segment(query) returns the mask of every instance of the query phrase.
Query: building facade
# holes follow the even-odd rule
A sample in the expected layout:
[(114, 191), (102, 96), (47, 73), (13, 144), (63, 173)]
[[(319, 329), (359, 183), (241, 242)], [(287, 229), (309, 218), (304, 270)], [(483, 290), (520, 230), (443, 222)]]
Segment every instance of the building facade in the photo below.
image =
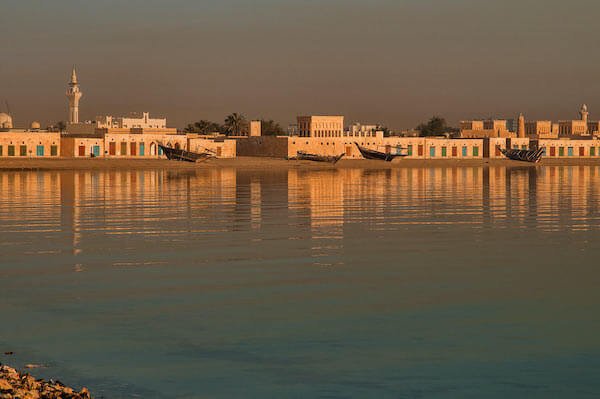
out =
[(298, 134), (301, 137), (343, 137), (344, 125), (344, 116), (297, 116)]

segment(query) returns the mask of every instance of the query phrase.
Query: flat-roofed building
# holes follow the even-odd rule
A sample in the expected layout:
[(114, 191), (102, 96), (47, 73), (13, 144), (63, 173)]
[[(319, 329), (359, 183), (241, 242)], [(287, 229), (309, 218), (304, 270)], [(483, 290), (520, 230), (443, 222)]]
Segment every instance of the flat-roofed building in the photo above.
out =
[(119, 117), (107, 116), (96, 116), (96, 128), (133, 128), (156, 129), (166, 129), (166, 118), (150, 118), (149, 112), (144, 112), (140, 113), (132, 113), (128, 116)]
[(558, 121), (559, 129), (558, 136), (560, 137), (576, 135), (587, 135), (587, 123), (582, 120), (567, 120), (563, 121)]
[(475, 138), (498, 137), (509, 137), (515, 134), (508, 131), (506, 120), (474, 120), (470, 121), (460, 121), (459, 126), (460, 132), (459, 136), (463, 138)]
[(59, 132), (35, 131), (31, 131), (16, 129), (0, 132), (0, 157), (42, 158), (58, 157), (60, 153), (61, 138)]
[(297, 116), (298, 134), (301, 137), (343, 137), (344, 116)]
[(546, 138), (556, 137), (553, 132), (553, 125), (552, 121), (529, 121), (525, 122), (525, 133), (527, 137), (531, 137)]
[(344, 132), (344, 137), (376, 137), (376, 132), (379, 131), (378, 125), (365, 125), (358, 123), (354, 123), (347, 128)]

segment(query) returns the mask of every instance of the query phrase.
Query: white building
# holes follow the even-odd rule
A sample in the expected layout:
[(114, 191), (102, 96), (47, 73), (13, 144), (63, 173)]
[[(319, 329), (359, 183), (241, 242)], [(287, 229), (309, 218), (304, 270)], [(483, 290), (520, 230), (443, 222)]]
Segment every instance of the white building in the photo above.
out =
[(96, 116), (96, 128), (123, 128), (125, 129), (130, 128), (159, 129), (166, 129), (166, 118), (150, 118), (149, 112), (144, 112), (142, 113), (133, 113), (126, 117), (100, 116)]
[(376, 134), (379, 130), (377, 125), (363, 125), (357, 122), (350, 125), (344, 133), (344, 136), (351, 137), (376, 137)]

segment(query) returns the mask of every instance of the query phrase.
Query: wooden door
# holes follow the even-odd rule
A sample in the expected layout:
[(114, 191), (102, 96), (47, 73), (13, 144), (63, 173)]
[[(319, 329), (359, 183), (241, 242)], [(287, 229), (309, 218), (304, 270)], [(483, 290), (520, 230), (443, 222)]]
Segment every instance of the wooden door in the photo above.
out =
[(78, 149), (78, 154), (81, 158), (81, 156), (85, 156), (85, 146), (79, 146)]
[(452, 147), (452, 157), (457, 157), (457, 147)]
[(135, 142), (131, 142), (130, 145), (130, 155), (132, 156), (136, 156), (137, 152), (137, 143)]
[(109, 155), (116, 155), (116, 143), (114, 142), (110, 142), (109, 145)]

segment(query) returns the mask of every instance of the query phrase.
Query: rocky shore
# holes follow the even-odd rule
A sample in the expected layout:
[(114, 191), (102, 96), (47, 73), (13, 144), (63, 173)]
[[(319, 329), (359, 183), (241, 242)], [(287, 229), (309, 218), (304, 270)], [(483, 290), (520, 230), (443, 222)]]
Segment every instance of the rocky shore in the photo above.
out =
[(92, 399), (86, 387), (77, 392), (73, 389), (66, 386), (59, 381), (47, 381), (36, 379), (32, 376), (26, 373), (21, 373), (10, 367), (0, 364), (0, 399)]

